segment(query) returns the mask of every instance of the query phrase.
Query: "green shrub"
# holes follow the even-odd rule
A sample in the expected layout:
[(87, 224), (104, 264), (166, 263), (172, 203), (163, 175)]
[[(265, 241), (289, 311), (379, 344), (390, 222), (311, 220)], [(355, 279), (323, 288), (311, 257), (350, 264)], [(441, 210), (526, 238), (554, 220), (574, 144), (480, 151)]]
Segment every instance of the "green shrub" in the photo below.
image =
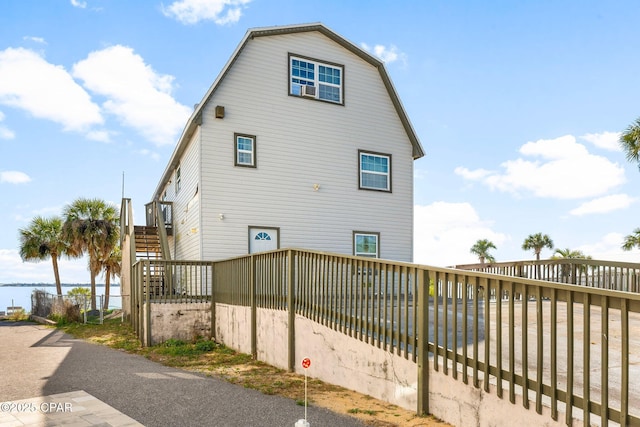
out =
[(91, 292), (90, 289), (79, 287), (75, 287), (68, 292), (67, 295), (71, 300), (75, 304), (84, 309), (85, 305), (89, 303), (90, 301)]
[(14, 310), (13, 312), (9, 317), (10, 320), (15, 321), (20, 321), (29, 319), (24, 309)]
[(62, 315), (53, 313), (48, 316), (48, 320), (49, 319), (55, 322), (57, 326), (64, 326), (70, 324), (70, 323), (66, 317)]
[(52, 310), (49, 316), (48, 315), (49, 319), (54, 320), (59, 326), (81, 321), (80, 320), (80, 307), (69, 300), (55, 299), (52, 308)]
[(196, 350), (197, 350), (204, 353), (204, 352), (208, 352), (214, 350), (216, 346), (215, 342), (211, 340), (201, 340), (197, 342), (196, 342), (195, 346)]

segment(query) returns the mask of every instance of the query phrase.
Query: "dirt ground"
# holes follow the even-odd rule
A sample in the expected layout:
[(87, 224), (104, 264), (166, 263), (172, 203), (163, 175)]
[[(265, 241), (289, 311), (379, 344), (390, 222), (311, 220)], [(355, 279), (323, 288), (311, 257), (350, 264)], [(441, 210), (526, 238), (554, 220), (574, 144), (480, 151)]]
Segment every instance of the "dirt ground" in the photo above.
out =
[(337, 392), (322, 392), (321, 394), (312, 396), (313, 404), (317, 406), (324, 407), (338, 413), (348, 414), (364, 421), (369, 425), (378, 427), (405, 426), (409, 427), (428, 426), (452, 427), (451, 425), (430, 416), (424, 417), (419, 417), (413, 412), (401, 408), (355, 392), (346, 390)]

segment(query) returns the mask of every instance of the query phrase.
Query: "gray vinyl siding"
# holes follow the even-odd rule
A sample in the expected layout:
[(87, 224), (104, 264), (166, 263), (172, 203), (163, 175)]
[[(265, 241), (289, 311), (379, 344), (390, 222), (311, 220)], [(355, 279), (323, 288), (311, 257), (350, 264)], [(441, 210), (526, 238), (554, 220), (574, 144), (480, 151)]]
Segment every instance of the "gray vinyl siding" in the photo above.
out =
[[(413, 249), (413, 169), (412, 146), (381, 79), (377, 69), (319, 33), (310, 32), (251, 39), (204, 109), (201, 130), (202, 151), (200, 200), (202, 204), (202, 259), (219, 259), (248, 253), (248, 226), (280, 227), (280, 247), (296, 247), (353, 254), (352, 231), (380, 232), (380, 257), (411, 262)], [(344, 65), (344, 106), (288, 96), (288, 53)], [(358, 190), (358, 149), (390, 154), (392, 161), (392, 193)], [(234, 133), (255, 135), (257, 143), (257, 168), (234, 167)], [(214, 110), (217, 104), (225, 107), (225, 119), (215, 119)], [(319, 184), (319, 191), (314, 191), (313, 184)], [(183, 187), (186, 195), (194, 192)], [(178, 211), (175, 220), (181, 221)]]
[[(180, 161), (181, 173), (181, 190), (175, 194), (175, 183), (173, 182), (168, 186), (173, 192), (173, 224), (174, 230), (170, 243), (173, 259), (184, 260), (201, 260), (201, 238), (202, 232), (200, 222), (200, 132), (196, 131), (192, 137)], [(175, 180), (175, 172), (172, 180)]]

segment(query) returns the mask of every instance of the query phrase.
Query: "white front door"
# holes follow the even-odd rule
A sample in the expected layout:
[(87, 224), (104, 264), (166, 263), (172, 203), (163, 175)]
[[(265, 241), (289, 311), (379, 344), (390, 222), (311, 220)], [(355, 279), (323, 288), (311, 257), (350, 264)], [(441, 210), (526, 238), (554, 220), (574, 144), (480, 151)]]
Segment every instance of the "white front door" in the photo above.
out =
[(249, 253), (254, 253), (279, 249), (279, 228), (251, 227), (249, 229)]

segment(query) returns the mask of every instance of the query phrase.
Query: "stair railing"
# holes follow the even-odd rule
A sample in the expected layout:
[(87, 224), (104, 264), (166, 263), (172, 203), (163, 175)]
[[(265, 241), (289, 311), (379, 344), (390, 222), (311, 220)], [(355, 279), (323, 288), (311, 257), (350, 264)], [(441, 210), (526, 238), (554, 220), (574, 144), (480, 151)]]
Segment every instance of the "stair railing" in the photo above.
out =
[(154, 205), (153, 210), (155, 213), (155, 223), (157, 227), (159, 235), (161, 248), (162, 258), (164, 260), (171, 260), (171, 256), (168, 241), (167, 231), (166, 229), (165, 220), (161, 209), (159, 209), (158, 202), (154, 201)]

